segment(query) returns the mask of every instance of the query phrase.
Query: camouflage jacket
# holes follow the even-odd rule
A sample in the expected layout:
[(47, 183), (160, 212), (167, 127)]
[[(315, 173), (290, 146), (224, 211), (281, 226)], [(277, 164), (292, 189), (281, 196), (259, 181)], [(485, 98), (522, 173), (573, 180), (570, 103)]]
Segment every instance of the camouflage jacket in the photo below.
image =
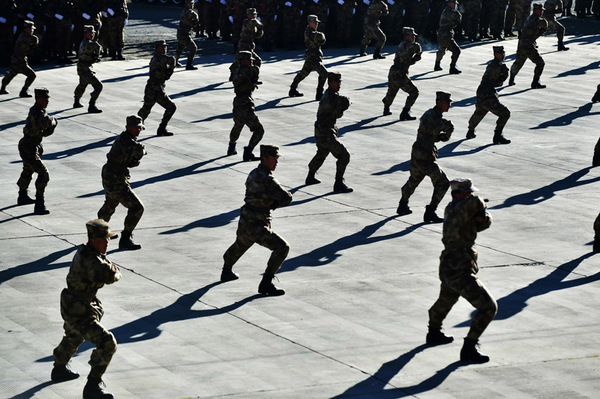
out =
[(23, 131), (24, 136), (23, 140), (27, 142), (28, 144), (37, 145), (41, 144), (43, 138), (52, 135), (57, 125), (57, 119), (48, 115), (47, 111), (36, 104), (30, 108)]
[(107, 155), (107, 165), (112, 172), (127, 176), (129, 175), (128, 168), (139, 166), (141, 158), (146, 154), (145, 146), (137, 141), (128, 131), (123, 131), (113, 144)]
[(398, 46), (395, 53), (394, 63), (393, 66), (399, 69), (403, 72), (408, 74), (409, 66), (414, 64), (421, 59), (422, 50), (420, 44), (416, 42), (412, 43), (404, 40)]
[[(108, 18), (119, 18), (126, 19), (129, 17), (129, 13), (126, 0), (106, 0), (106, 9), (108, 13)], [(114, 14), (115, 15), (111, 15), (108, 11), (109, 8), (113, 10)]]
[(519, 38), (518, 47), (533, 47), (535, 44), (538, 37), (539, 37), (547, 30), (548, 24), (546, 20), (537, 16), (536, 14), (531, 14), (526, 20), (521, 31), (521, 37)]
[(348, 97), (343, 96), (329, 88), (326, 89), (322, 98), (319, 103), (317, 114), (316, 126), (321, 129), (327, 129), (334, 128), (337, 119), (343, 116), (344, 111), (348, 109), (350, 105), (350, 101)]
[(260, 69), (256, 66), (253, 65), (247, 66), (240, 65), (234, 73), (232, 78), (234, 86), (234, 90), (237, 97), (251, 97), (259, 78), (259, 73)]
[(118, 267), (107, 258), (105, 254), (101, 254), (88, 244), (82, 244), (76, 253), (66, 279), (68, 291), (82, 298), (94, 299), (97, 295), (97, 291), (106, 284), (111, 284), (117, 281), (122, 277)]
[(149, 85), (153, 85), (160, 86), (164, 87), (166, 80), (170, 79), (174, 71), (175, 59), (173, 56), (169, 56), (162, 54), (155, 53), (150, 62), (149, 67), (149, 78), (147, 82)]
[(277, 180), (273, 177), (272, 172), (261, 164), (250, 173), (246, 181), (246, 191), (244, 200), (245, 204), (241, 210), (241, 217), (247, 222), (270, 222), (271, 218), (271, 210), (280, 207), (286, 206), (290, 204), (292, 200), (292, 194), (283, 188)]
[(438, 35), (448, 35), (453, 38), (454, 33), (454, 29), (460, 24), (462, 19), (462, 15), (459, 11), (449, 7), (446, 7), (442, 12), (440, 18), (438, 31)]
[(326, 41), (325, 34), (309, 26), (307, 26), (304, 33), (304, 37), (306, 48), (306, 59), (317, 59), (320, 61), (322, 60), (323, 54), (321, 47)]
[(546, 19), (555, 19), (555, 14), (560, 13), (562, 13), (563, 9), (563, 4), (562, 0), (546, 0), (544, 4), (545, 11), (544, 9), (543, 13), (543, 17)]
[(240, 42), (244, 42), (248, 44), (253, 43), (255, 39), (261, 38), (264, 34), (263, 25), (259, 20), (255, 19), (244, 19), (242, 30), (240, 34)]
[[(459, 201), (454, 200), (448, 204), (445, 210), (442, 241), (446, 250), (458, 248), (472, 248), (475, 244), (477, 233), (490, 227), (492, 220), (492, 216), (487, 212), (485, 203), (478, 195), (472, 195), (467, 198)], [(483, 220), (478, 221), (479, 218)]]
[(417, 138), (412, 149), (412, 158), (426, 160), (433, 160), (437, 159), (437, 148), (435, 143), (441, 141), (446, 141), (450, 138), (454, 128), (452, 122), (443, 118), (440, 110), (437, 106), (428, 110), (421, 116), (417, 134)]
[(88, 65), (90, 65), (98, 61), (100, 57), (100, 53), (102, 52), (102, 46), (98, 42), (84, 38), (80, 44), (78, 56), (78, 63), (82, 63)]
[(193, 9), (189, 9), (185, 8), (183, 12), (179, 23), (178, 34), (189, 35), (191, 30), (198, 26), (199, 22), (199, 17), (197, 13)]
[(39, 42), (39, 38), (37, 36), (30, 34), (26, 32), (22, 32), (19, 36), (15, 44), (14, 50), (11, 59), (11, 63), (20, 64), (27, 64), (27, 56), (34, 48), (38, 46)]
[(505, 63), (494, 58), (488, 65), (477, 90), (477, 96), (482, 97), (497, 96), (496, 87), (500, 87), (508, 77), (509, 73), (509, 70)]
[(387, 5), (385, 1), (381, 0), (374, 0), (370, 5), (367, 11), (367, 15), (365, 17), (364, 24), (372, 26), (380, 26), (380, 18), (389, 14), (389, 10)]

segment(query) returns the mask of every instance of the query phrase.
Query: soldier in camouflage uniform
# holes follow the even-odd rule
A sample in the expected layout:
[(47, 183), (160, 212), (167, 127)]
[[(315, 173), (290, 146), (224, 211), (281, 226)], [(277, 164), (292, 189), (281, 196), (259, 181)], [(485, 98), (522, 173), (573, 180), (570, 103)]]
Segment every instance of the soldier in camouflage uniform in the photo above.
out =
[(106, 22), (106, 26), (109, 54), (112, 58), (112, 60), (125, 60), (122, 54), (122, 51), (124, 47), (124, 30), (129, 14), (126, 0), (106, 0), (106, 11), (107, 15)]
[(264, 33), (262, 23), (257, 18), (257, 12), (255, 8), (248, 8), (246, 11), (247, 15), (247, 19), (244, 21), (242, 30), (240, 35), (240, 39), (237, 48), (236, 59), (230, 66), (230, 81), (233, 77), (233, 75), (240, 65), (239, 56), (240, 51), (246, 51), (250, 52), (252, 57), (254, 66), (261, 68), (262, 60), (255, 51), (255, 45), (254, 40), (262, 37)]
[(362, 39), (359, 56), (366, 56), (366, 49), (373, 38), (376, 40), (376, 47), (373, 55), (373, 59), (381, 59), (386, 58), (380, 54), (380, 52), (386, 41), (386, 36), (380, 28), (380, 18), (389, 14), (388, 6), (384, 0), (373, 0), (369, 7), (364, 20), (364, 35)]
[(439, 275), (441, 282), (440, 294), (437, 300), (429, 310), (429, 331), (426, 338), (427, 345), (440, 345), (449, 343), (453, 341), (453, 337), (445, 335), (441, 330), (443, 321), (461, 296), (471, 303), (478, 311), (474, 318), (460, 353), (460, 360), (469, 363), (484, 363), (490, 360), (488, 356), (479, 352), (477, 348), (479, 338), (493, 319), (497, 311), (497, 303), (490, 293), (478, 278), (477, 252), (475, 248), (475, 241), (478, 232), (485, 230), (491, 225), (492, 221), (491, 215), (487, 212), (484, 200), (472, 192), (476, 190), (469, 179), (454, 179), (451, 184), (452, 200), (445, 209), (442, 240), (444, 247), (440, 257)]
[(401, 190), (402, 194), (396, 213), (401, 216), (413, 213), (408, 204), (410, 197), (423, 179), (428, 175), (431, 179), (434, 189), (430, 204), (426, 206), (424, 217), (424, 223), (439, 223), (443, 221), (435, 212), (448, 189), (449, 182), (446, 176), (437, 163), (438, 153), (436, 142), (449, 140), (454, 129), (452, 122), (442, 117), (443, 113), (448, 111), (452, 100), (450, 93), (440, 91), (436, 93), (436, 103), (435, 107), (426, 111), (420, 119), (416, 140), (412, 147), (411, 158), (409, 167), (410, 177)]
[(114, 396), (102, 389), (102, 378), (117, 348), (117, 343), (113, 334), (106, 329), (100, 322), (104, 314), (102, 303), (97, 296), (97, 291), (106, 284), (111, 284), (120, 280), (121, 276), (118, 266), (114, 264), (107, 258), (106, 253), (110, 239), (116, 236), (110, 229), (106, 221), (97, 219), (86, 222), (88, 242), (79, 246), (66, 279), (68, 287), (62, 290), (60, 300), (61, 315), (64, 321), (64, 336), (53, 352), (54, 366), (51, 375), (52, 381), (57, 382), (69, 381), (78, 378), (79, 374), (71, 370), (68, 363), (83, 342), (87, 340), (96, 346), (91, 355), (89, 363), (91, 368), (83, 393), (83, 399), (112, 398)]
[(79, 47), (78, 57), (77, 72), (79, 76), (79, 83), (74, 92), (74, 108), (83, 108), (80, 100), (88, 84), (91, 84), (94, 89), (91, 94), (88, 109), (88, 113), (101, 113), (102, 111), (96, 107), (96, 102), (104, 86), (97, 77), (93, 69), (93, 64), (99, 61), (102, 47), (98, 42), (93, 40), (95, 32), (93, 25), (85, 25), (84, 30), (85, 36)]
[(313, 71), (317, 71), (319, 76), (315, 99), (319, 102), (322, 97), (324, 89), (324, 85), (327, 78), (327, 70), (323, 64), (323, 53), (320, 47), (326, 42), (325, 34), (317, 30), (318, 25), (320, 21), (316, 15), (308, 15), (307, 19), (308, 25), (305, 31), (304, 35), (306, 47), (305, 58), (304, 64), (301, 70), (295, 77), (291, 85), (288, 95), (291, 97), (300, 97), (304, 95), (297, 90), (299, 83), (303, 80)]
[(271, 229), (271, 210), (288, 205), (292, 202), (292, 194), (281, 186), (272, 173), (276, 168), (280, 154), (276, 145), (260, 145), (260, 164), (249, 175), (246, 181), (245, 203), (241, 210), (239, 222), (235, 241), (223, 255), (224, 263), (220, 279), (222, 283), (237, 280), (240, 276), (232, 271), (232, 267), (245, 252), (255, 243), (270, 249), (272, 253), (267, 263), (267, 267), (258, 288), (259, 294), (275, 296), (284, 295), (285, 291), (273, 285), (272, 280), (289, 252), (289, 245), (284, 239)]
[(434, 69), (436, 71), (442, 70), (440, 63), (447, 49), (452, 52), (449, 74), (459, 74), (462, 72), (456, 68), (456, 64), (461, 52), (461, 50), (454, 39), (454, 29), (460, 24), (462, 17), (461, 13), (456, 8), (456, 0), (448, 0), (447, 6), (442, 13), (440, 19), (438, 31), (438, 39), (439, 49), (436, 55), (436, 59)]
[(264, 134), (264, 129), (260, 121), (255, 112), (254, 100), (251, 93), (256, 89), (259, 83), (259, 68), (252, 63), (252, 53), (246, 49), (238, 52), (240, 63), (232, 78), (234, 86), (235, 96), (233, 103), (233, 113), (234, 125), (230, 133), (230, 139), (227, 154), (228, 156), (237, 154), (236, 147), (236, 143), (244, 126), (247, 125), (250, 129), (252, 134), (247, 147), (244, 147), (243, 156), (243, 161), (255, 161), (259, 159), (253, 155), (252, 151), (260, 141)]
[(464, 0), (461, 2), (462, 8), (464, 11), (462, 21), (462, 26), (465, 32), (465, 34), (470, 40), (475, 42), (480, 41), (479, 36), (479, 27), (481, 11), (481, 0)]
[(305, 183), (306, 185), (319, 184), (320, 180), (315, 177), (316, 173), (330, 153), (337, 159), (336, 166), (335, 182), (333, 188), (335, 193), (349, 193), (354, 190), (344, 183), (344, 174), (347, 166), (350, 160), (350, 154), (344, 145), (339, 141), (338, 134), (339, 130), (336, 124), (336, 120), (343, 116), (343, 112), (347, 110), (351, 103), (349, 98), (339, 94), (339, 90), (341, 85), (341, 74), (337, 72), (328, 72), (328, 88), (320, 101), (317, 114), (317, 119), (315, 123), (315, 135), (317, 148), (317, 152), (308, 165), (309, 171)]
[(20, 73), (26, 75), (26, 79), (23, 87), (20, 92), (19, 96), (23, 98), (32, 97), (28, 92), (28, 89), (36, 78), (36, 74), (29, 65), (27, 56), (39, 43), (38, 37), (34, 35), (35, 27), (33, 21), (25, 21), (24, 26), (24, 30), (19, 36), (15, 44), (14, 50), (12, 55), (8, 74), (2, 79), (0, 90), (0, 94), (9, 94), (6, 88), (13, 78)]
[(186, 67), (186, 70), (197, 70), (198, 68), (193, 66), (193, 60), (197, 50), (197, 46), (192, 37), (192, 32), (194, 28), (198, 26), (199, 20), (198, 14), (193, 9), (194, 0), (186, 0), (185, 7), (181, 17), (177, 33), (177, 37), (178, 43), (175, 58), (177, 67), (182, 67), (183, 65), (178, 62), (180, 55), (186, 47), (188, 50), (188, 55)]
[[(18, 147), (20, 156), (23, 162), (23, 170), (17, 182), (19, 189), (17, 204), (20, 205), (35, 204), (34, 209), (34, 213), (40, 215), (50, 214), (45, 206), (44, 193), (49, 180), (49, 173), (46, 165), (42, 162), (41, 157), (43, 153), (42, 139), (53, 134), (58, 122), (55, 117), (49, 116), (46, 110), (49, 100), (49, 91), (45, 88), (34, 89), (35, 97), (35, 104), (30, 108), (23, 131), (24, 136), (19, 142)], [(35, 184), (36, 190), (36, 199), (34, 200), (28, 196), (27, 190), (32, 179), (34, 173), (38, 174)]]
[(399, 28), (403, 26), (404, 16), (405, 11), (404, 6), (404, 0), (387, 0), (389, 11), (389, 16), (382, 21), (382, 30), (386, 31), (390, 43), (395, 44), (399, 44), (403, 39), (403, 34)]
[(530, 0), (515, 0), (515, 25), (514, 25), (518, 32), (520, 38), (521, 31), (525, 22), (531, 13), (531, 4), (532, 4)]
[(420, 44), (415, 41), (417, 35), (412, 27), (403, 27), (404, 39), (397, 48), (395, 55), (394, 62), (389, 71), (388, 78), (388, 89), (386, 95), (383, 99), (384, 106), (383, 115), (391, 115), (390, 107), (395, 99), (397, 92), (401, 89), (408, 94), (404, 107), (400, 115), (400, 121), (415, 120), (416, 118), (410, 115), (410, 110), (418, 98), (419, 92), (418, 90), (408, 75), (409, 67), (421, 59), (422, 50)]
[(130, 177), (129, 168), (136, 167), (140, 164), (140, 160), (146, 153), (145, 146), (136, 140), (144, 126), (140, 117), (132, 114), (126, 118), (126, 128), (113, 144), (107, 156), (107, 162), (102, 169), (102, 182), (105, 192), (105, 202), (98, 212), (98, 217), (109, 223), (119, 203), (129, 209), (124, 222), (124, 228), (119, 243), (119, 248), (123, 250), (135, 250), (140, 249), (141, 245), (133, 243), (132, 233), (144, 213), (144, 206), (139, 197), (135, 194), (130, 185)]
[(500, 103), (496, 87), (501, 87), (503, 83), (507, 78), (509, 73), (508, 67), (503, 62), (505, 55), (503, 46), (493, 46), (494, 58), (488, 65), (477, 90), (476, 99), (476, 108), (474, 113), (469, 120), (466, 138), (471, 139), (476, 137), (475, 129), (487, 113), (491, 112), (498, 117), (493, 139), (493, 144), (508, 144), (512, 142), (504, 137), (502, 131), (507, 122), (510, 117), (510, 112), (507, 107)]
[(238, 48), (237, 48), (240, 38), (241, 33), (246, 16), (246, 11), (248, 7), (249, 3), (247, 0), (227, 0), (226, 6), (228, 15), (232, 25), (232, 41), (234, 49), (234, 53), (237, 53)]
[(101, 24), (100, 13), (100, 3), (96, 0), (77, 0), (75, 3), (75, 15), (74, 17), (75, 25), (73, 33), (73, 43), (77, 50), (79, 44), (84, 38), (84, 25), (92, 25), (96, 32), (94, 40), (98, 42), (99, 30)]
[(335, 19), (335, 39), (338, 47), (345, 47), (350, 45), (352, 30), (352, 24), (353, 14), (356, 4), (356, 0), (331, 0), (331, 10)]
[(562, 0), (546, 0), (544, 4), (545, 9), (543, 13), (543, 17), (548, 23), (548, 28), (552, 30), (556, 31), (558, 42), (558, 51), (566, 51), (570, 49), (564, 45), (563, 41), (565, 32), (565, 28), (562, 24), (557, 21), (556, 14), (561, 14), (563, 11), (563, 4)]
[(545, 63), (537, 50), (536, 39), (546, 31), (548, 24), (546, 20), (541, 17), (544, 9), (541, 4), (537, 3), (533, 5), (533, 13), (528, 17), (523, 26), (519, 39), (516, 58), (510, 70), (509, 86), (515, 85), (514, 79), (528, 58), (535, 64), (534, 75), (531, 85), (531, 89), (537, 89), (546, 88), (546, 85), (539, 84), (539, 80), (543, 71)]
[(174, 67), (176, 62), (174, 57), (166, 55), (167, 45), (165, 40), (160, 40), (155, 42), (155, 53), (150, 62), (149, 71), (149, 78), (146, 84), (144, 96), (144, 104), (137, 114), (145, 121), (155, 103), (157, 103), (165, 109), (162, 120), (157, 130), (157, 136), (173, 136), (172, 132), (167, 131), (166, 126), (176, 110), (176, 106), (165, 91), (165, 82), (172, 76)]
[(219, 15), (220, 5), (219, 0), (198, 0), (205, 2), (203, 10), (203, 16), (207, 34), (209, 39), (214, 40), (218, 39), (217, 32), (219, 29)]
[(513, 24), (515, 23), (516, 8), (515, 3), (516, 5), (517, 0), (508, 0), (508, 5), (506, 11), (504, 27), (504, 37), (512, 37), (516, 36), (512, 31)]
[(491, 2), (491, 6), (489, 10), (490, 24), (490, 32), (492, 37), (497, 40), (505, 40), (503, 35), (506, 15), (506, 10), (508, 6), (508, 0), (494, 0)]
[(276, 20), (277, 0), (258, 0), (256, 4), (261, 23), (263, 24), (264, 35), (262, 39), (262, 47), (263, 51), (273, 51), (273, 49), (277, 35), (277, 24)]

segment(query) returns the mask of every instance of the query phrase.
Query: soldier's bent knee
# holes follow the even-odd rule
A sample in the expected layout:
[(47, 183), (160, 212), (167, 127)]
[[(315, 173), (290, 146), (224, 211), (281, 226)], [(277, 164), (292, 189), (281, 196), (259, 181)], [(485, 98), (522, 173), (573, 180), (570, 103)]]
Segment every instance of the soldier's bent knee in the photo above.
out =
[(115, 353), (117, 349), (117, 342), (112, 333), (108, 332), (108, 333), (103, 339), (100, 345), (102, 349), (102, 350), (111, 355)]

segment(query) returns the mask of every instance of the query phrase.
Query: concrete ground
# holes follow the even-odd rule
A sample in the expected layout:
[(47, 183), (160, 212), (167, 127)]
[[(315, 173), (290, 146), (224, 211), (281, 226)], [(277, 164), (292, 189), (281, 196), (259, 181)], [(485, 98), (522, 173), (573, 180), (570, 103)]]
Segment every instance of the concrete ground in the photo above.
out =
[[(465, 140), (468, 119), (474, 110), (475, 91), (496, 41), (464, 47), (459, 63), (463, 75), (447, 75), (449, 54), (443, 59), (443, 72), (432, 72), (435, 52), (428, 50), (410, 72), (421, 93), (412, 111), (417, 117), (434, 105), (435, 90), (451, 91), (455, 103), (447, 115), (457, 127), (450, 141), (440, 146), (440, 164), (450, 178), (470, 176), (487, 202), (495, 223), (478, 237), (480, 277), (498, 301), (499, 313), (481, 339), (482, 349), (492, 360), (484, 365), (463, 365), (457, 359), (473, 310), (461, 299), (446, 320), (445, 330), (457, 339), (450, 345), (426, 348), (427, 311), (438, 295), (438, 258), (442, 249), (440, 224), (422, 224), (422, 213), (433, 189), (426, 179), (410, 200), (414, 213), (400, 218), (395, 214), (418, 123), (397, 121), (405, 96), (401, 91), (392, 108), (393, 116), (380, 116), (394, 47), (385, 47), (388, 59), (357, 58), (355, 48), (326, 50), (325, 66), (343, 73), (342, 94), (350, 97), (353, 105), (338, 121), (341, 139), (352, 154), (345, 181), (356, 190), (350, 194), (332, 194), (335, 160), (328, 159), (318, 175), (323, 184), (304, 187), (307, 163), (316, 151), (312, 132), (318, 103), (313, 101), (316, 73), (301, 83), (302, 98), (287, 98), (287, 90), (303, 61), (301, 52), (263, 53), (262, 85), (255, 93), (257, 112), (266, 130), (263, 142), (279, 144), (284, 155), (274, 175), (295, 195), (291, 206), (274, 211), (273, 229), (287, 239), (292, 250), (277, 276), (287, 295), (275, 298), (260, 297), (256, 289), (270, 252), (256, 245), (235, 265), (241, 280), (219, 284), (222, 254), (234, 240), (246, 176), (257, 164), (241, 162), (241, 155), (226, 157), (233, 91), (227, 78), (230, 54), (206, 55), (197, 60), (198, 71), (177, 70), (166, 87), (178, 108), (170, 125), (176, 136), (165, 138), (154, 135), (163, 111), (157, 104), (140, 136), (149, 153), (132, 171), (132, 185), (147, 207), (134, 237), (144, 248), (128, 253), (109, 248), (109, 257), (121, 267), (122, 280), (99, 291), (106, 313), (102, 323), (113, 332), (120, 345), (103, 380), (116, 398), (398, 398), (597, 398), (600, 387), (599, 263), (591, 248), (593, 219), (598, 215), (600, 171), (590, 167), (598, 132), (600, 105), (589, 102), (600, 79), (598, 34), (567, 35), (568, 52), (556, 52), (556, 36), (548, 35), (537, 41), (547, 66), (541, 79), (547, 90), (529, 90), (533, 67), (529, 61), (517, 77), (517, 86), (500, 88), (500, 99), (512, 112), (504, 134), (513, 141), (507, 146), (491, 145), (495, 117), (488, 115), (478, 128), (475, 140)], [(140, 109), (149, 58), (134, 56), (123, 62), (101, 62), (95, 68), (105, 87), (98, 104), (105, 112), (96, 116), (71, 107), (77, 67), (40, 68), (34, 86), (48, 86), (52, 96), (48, 110), (60, 121), (55, 133), (44, 140), (44, 161), (52, 174), (46, 195), (50, 216), (34, 216), (32, 206), (15, 206), (20, 167), (17, 145), (31, 100), (16, 97), (24, 77), (17, 77), (0, 103), (0, 398), (79, 398), (86, 378), (59, 384), (50, 383), (51, 354), (63, 333), (58, 301), (76, 246), (86, 241), (84, 222), (95, 217), (103, 201), (100, 173), (108, 149), (125, 124), (125, 117)], [(71, 365), (85, 377), (92, 346), (84, 343)], [(110, 224), (120, 232), (126, 211), (120, 206)], [(505, 41), (508, 66), (513, 62), (517, 41)], [(600, 33), (600, 22), (586, 19), (587, 28)], [(240, 150), (250, 137), (245, 128), (239, 142)], [(148, 22), (132, 18), (131, 26)]]

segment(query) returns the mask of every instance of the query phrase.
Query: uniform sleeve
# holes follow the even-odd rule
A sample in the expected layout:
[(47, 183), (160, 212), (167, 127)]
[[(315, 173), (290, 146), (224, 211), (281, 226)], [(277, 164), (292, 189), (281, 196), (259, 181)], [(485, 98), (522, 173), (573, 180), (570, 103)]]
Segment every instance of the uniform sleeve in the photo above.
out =
[(57, 122), (56, 118), (53, 117), (44, 112), (40, 112), (42, 113), (37, 114), (33, 119), (34, 124), (33, 129), (41, 132), (43, 137), (51, 136), (54, 132)]
[(276, 205), (279, 207), (286, 206), (290, 204), (292, 200), (292, 194), (288, 191), (283, 188), (280, 184), (274, 177), (270, 176), (267, 182), (266, 187), (266, 195), (276, 201)]
[(92, 258), (86, 258), (86, 268), (89, 281), (96, 283), (111, 284), (121, 279), (120, 269), (107, 258), (99, 255), (99, 256)]

